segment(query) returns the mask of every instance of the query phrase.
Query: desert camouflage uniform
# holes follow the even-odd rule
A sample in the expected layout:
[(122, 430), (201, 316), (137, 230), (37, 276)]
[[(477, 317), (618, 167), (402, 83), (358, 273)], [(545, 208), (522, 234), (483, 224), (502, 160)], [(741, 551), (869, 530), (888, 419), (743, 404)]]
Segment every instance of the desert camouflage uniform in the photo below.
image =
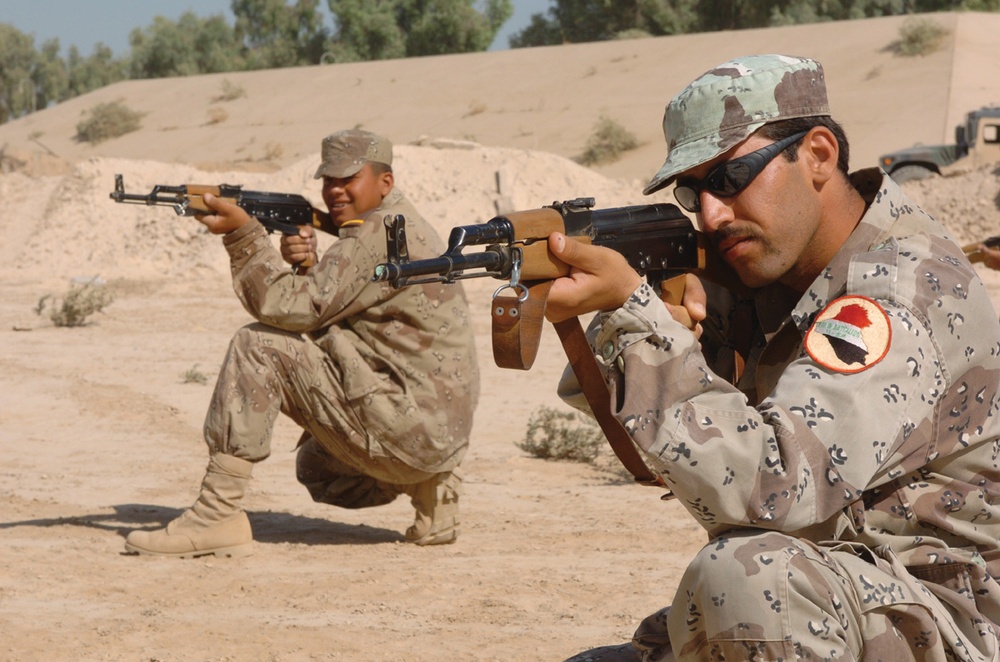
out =
[(385, 215), (405, 214), (411, 255), (415, 260), (441, 254), (442, 241), (397, 188), (362, 223), (341, 227), (338, 238), (306, 276), (291, 273), (261, 225), (254, 220), (224, 237), (230, 256), (235, 291), (248, 312), (260, 322), (243, 327), (232, 339), (203, 428), (210, 450), (257, 462), (269, 456), (272, 428), (280, 410), (304, 428), (297, 466), (299, 477), (317, 499), (349, 508), (383, 504), (399, 494), (394, 485), (409, 485), (457, 468), (466, 451), (479, 390), (479, 376), (467, 303), (462, 288), (429, 283), (396, 290), (387, 283), (371, 283), (374, 266), (386, 260)]
[[(983, 285), (957, 245), (887, 177), (874, 169), (856, 173), (851, 180), (870, 206), (857, 228), (809, 289), (799, 297), (776, 285), (756, 291), (752, 305), (752, 335), (729, 340), (749, 347), (748, 361), (737, 388), (718, 376), (730, 368), (704, 358), (714, 354), (711, 329), (706, 329), (704, 355), (693, 335), (673, 320), (650, 287), (642, 285), (622, 308), (597, 316), (592, 342), (618, 406), (616, 412), (647, 461), (709, 534), (710, 543), (693, 559), (669, 607), (645, 619), (630, 646), (596, 649), (572, 659), (675, 659), (704, 660), (997, 660), (1000, 613), (1000, 478), (1000, 325)], [(891, 333), (884, 358), (850, 373), (827, 368), (804, 349), (805, 337), (825, 307), (844, 295), (871, 299), (886, 312)], [(705, 322), (731, 334), (738, 305)], [(560, 391), (573, 405), (581, 406), (574, 381), (566, 378)]]

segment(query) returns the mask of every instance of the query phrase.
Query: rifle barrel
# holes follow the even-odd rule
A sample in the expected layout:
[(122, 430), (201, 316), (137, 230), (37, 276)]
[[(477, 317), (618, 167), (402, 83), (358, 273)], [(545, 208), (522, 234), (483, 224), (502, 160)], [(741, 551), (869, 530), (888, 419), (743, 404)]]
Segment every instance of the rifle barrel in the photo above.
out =
[(377, 282), (391, 281), (395, 287), (400, 287), (410, 279), (423, 276), (434, 276), (430, 282), (449, 282), (467, 277), (464, 272), (470, 269), (481, 269), (485, 271), (475, 274), (475, 277), (501, 275), (508, 260), (499, 250), (484, 250), (467, 255), (461, 254), (447, 255), (409, 262), (387, 262), (377, 266), (372, 281)]

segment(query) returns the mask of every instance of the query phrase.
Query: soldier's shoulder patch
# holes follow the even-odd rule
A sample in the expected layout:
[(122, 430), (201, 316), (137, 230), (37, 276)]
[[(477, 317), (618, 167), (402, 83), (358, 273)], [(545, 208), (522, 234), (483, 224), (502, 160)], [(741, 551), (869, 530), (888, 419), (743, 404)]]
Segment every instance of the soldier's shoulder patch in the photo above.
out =
[(873, 300), (862, 296), (850, 295), (836, 299), (820, 312), (805, 336), (805, 349), (817, 363), (833, 371), (843, 373), (856, 373), (866, 370), (881, 361), (887, 353), (891, 342), (891, 327), (888, 316), (881, 306)]

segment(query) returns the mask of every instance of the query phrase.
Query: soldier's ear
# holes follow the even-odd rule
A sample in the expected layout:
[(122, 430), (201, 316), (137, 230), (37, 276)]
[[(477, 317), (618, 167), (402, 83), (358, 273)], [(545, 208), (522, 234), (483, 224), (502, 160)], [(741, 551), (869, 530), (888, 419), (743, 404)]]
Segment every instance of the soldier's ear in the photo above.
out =
[(379, 176), (379, 185), (380, 193), (383, 198), (389, 194), (394, 186), (394, 176), (392, 170), (382, 172)]
[(821, 184), (829, 180), (836, 173), (839, 154), (839, 145), (835, 136), (829, 129), (823, 126), (817, 126), (812, 128), (803, 140), (799, 155), (806, 166), (815, 183)]

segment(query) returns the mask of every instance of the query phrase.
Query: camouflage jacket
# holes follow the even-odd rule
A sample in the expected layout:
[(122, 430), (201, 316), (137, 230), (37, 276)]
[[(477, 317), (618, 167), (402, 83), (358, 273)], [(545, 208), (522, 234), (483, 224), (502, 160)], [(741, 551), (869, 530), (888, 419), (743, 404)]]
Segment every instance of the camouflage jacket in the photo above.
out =
[(288, 331), (306, 334), (328, 353), (334, 374), (341, 376), (345, 396), (361, 421), (371, 453), (389, 453), (418, 469), (434, 472), (450, 470), (459, 463), (466, 450), (479, 391), (479, 374), (467, 301), (462, 287), (428, 284), (395, 289), (388, 282), (372, 283), (375, 265), (386, 261), (387, 251), (383, 218), (387, 215), (405, 214), (411, 256), (414, 260), (440, 255), (444, 250), (443, 241), (396, 188), (360, 224), (341, 227), (338, 238), (306, 276), (292, 274), (260, 224), (255, 221), (224, 237), (230, 255), (234, 289), (247, 311), (261, 322)]
[[(729, 344), (748, 348), (745, 370), (736, 387), (721, 377), (720, 361), (709, 361), (692, 334), (673, 320), (649, 286), (641, 285), (623, 307), (596, 316), (591, 339), (617, 405), (616, 414), (649, 464), (711, 535), (746, 527), (777, 530), (815, 541), (851, 541), (873, 549), (885, 544), (909, 567), (959, 560), (987, 567), (998, 577), (1000, 534), (1000, 394), (1000, 324), (983, 285), (959, 247), (887, 177), (874, 168), (854, 174), (852, 181), (870, 205), (859, 225), (811, 287), (801, 297), (774, 285), (754, 292), (747, 324), (734, 323), (735, 305), (705, 320), (729, 336)], [(559, 392), (575, 407), (581, 403), (574, 380), (565, 378)]]

